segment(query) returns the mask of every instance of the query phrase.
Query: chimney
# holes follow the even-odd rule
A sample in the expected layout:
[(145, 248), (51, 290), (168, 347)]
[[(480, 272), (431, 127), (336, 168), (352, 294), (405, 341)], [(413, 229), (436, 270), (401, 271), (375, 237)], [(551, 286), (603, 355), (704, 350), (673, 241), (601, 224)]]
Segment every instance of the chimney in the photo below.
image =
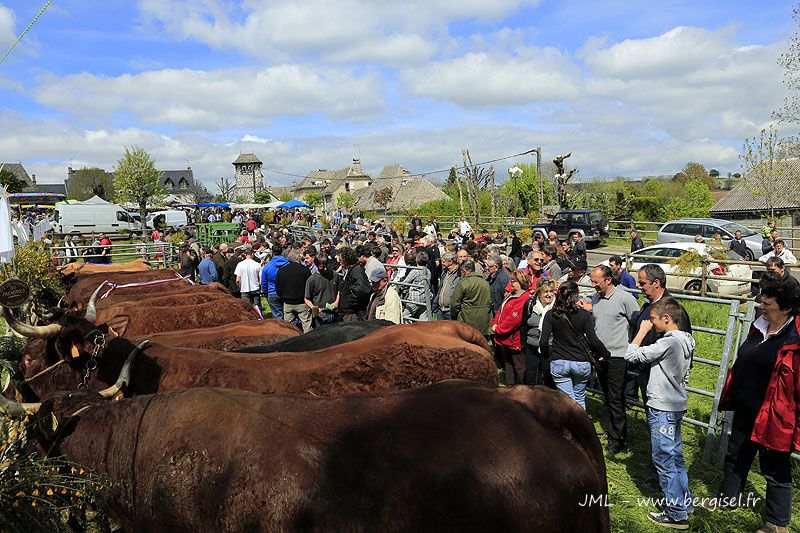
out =
[(350, 175), (358, 176), (363, 175), (363, 172), (360, 159), (354, 158), (353, 157), (353, 162), (350, 171)]

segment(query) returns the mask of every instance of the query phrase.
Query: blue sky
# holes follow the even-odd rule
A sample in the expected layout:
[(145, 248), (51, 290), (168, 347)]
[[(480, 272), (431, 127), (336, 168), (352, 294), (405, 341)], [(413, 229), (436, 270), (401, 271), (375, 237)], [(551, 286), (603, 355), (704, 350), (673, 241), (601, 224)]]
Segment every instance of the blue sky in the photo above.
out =
[[(55, 0), (0, 68), (0, 161), (21, 162), (43, 182), (63, 181), (68, 165), (113, 168), (127, 145), (147, 148), (162, 169), (190, 166), (211, 190), (214, 179), (233, 175), (231, 163), (240, 152), (256, 151), (266, 168), (302, 175), (316, 168), (341, 168), (358, 155), (369, 172), (398, 161), (414, 172), (443, 168), (459, 162), (461, 148), (469, 148), (477, 162), (542, 146), (546, 160), (569, 150), (581, 178), (673, 174), (691, 159), (725, 172), (739, 169), (738, 155), (743, 139), (757, 134), (786, 95), (777, 59), (795, 30), (789, 2), (687, 2), (476, 0), (408, 0), (399, 4), (353, 0), (288, 2), (201, 0)], [(45, 1), (0, 0), (0, 48), (5, 50), (34, 17)], [(292, 178), (266, 170), (267, 182), (284, 185)], [(513, 161), (496, 164), (501, 177)], [(784, 134), (795, 134), (796, 126), (782, 125)]]

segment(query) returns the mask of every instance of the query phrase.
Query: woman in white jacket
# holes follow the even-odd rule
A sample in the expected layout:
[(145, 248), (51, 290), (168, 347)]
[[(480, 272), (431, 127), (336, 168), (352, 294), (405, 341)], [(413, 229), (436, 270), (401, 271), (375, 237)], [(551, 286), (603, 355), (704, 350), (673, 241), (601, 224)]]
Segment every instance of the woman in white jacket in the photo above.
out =
[(549, 363), (540, 357), (539, 343), (542, 323), (546, 314), (552, 307), (557, 287), (557, 283), (550, 278), (542, 277), (538, 281), (535, 287), (531, 288), (531, 297), (523, 309), (521, 328), (521, 337), (525, 359), (525, 378), (524, 383), (528, 385), (535, 385), (544, 384), (556, 388), (549, 370)]

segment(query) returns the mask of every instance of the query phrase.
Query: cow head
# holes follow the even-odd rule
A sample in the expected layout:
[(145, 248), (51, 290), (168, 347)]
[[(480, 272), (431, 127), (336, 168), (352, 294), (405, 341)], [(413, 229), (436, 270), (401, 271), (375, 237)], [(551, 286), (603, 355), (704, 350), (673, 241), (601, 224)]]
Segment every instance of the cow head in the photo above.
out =
[[(132, 350), (125, 362), (115, 383), (111, 386), (96, 393), (57, 393), (45, 401), (51, 406), (56, 406), (58, 410), (62, 411), (70, 406), (82, 401), (89, 405), (111, 399), (121, 399), (130, 382), (133, 361), (150, 342), (145, 340)], [(8, 399), (0, 394), (0, 412), (12, 417), (20, 417), (32, 413), (36, 414), (41, 410), (43, 403), (19, 403)]]

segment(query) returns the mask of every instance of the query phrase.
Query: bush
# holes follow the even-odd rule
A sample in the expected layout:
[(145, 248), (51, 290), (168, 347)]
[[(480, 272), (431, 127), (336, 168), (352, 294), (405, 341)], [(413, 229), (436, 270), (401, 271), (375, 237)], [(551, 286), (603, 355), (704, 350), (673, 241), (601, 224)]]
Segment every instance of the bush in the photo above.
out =
[(530, 228), (524, 228), (518, 232), (518, 236), (523, 244), (528, 244), (532, 242), (533, 234), (533, 230)]
[(4, 281), (9, 278), (15, 276), (23, 281), (31, 288), (31, 299), (38, 300), (55, 304), (66, 292), (53, 265), (51, 257), (42, 243), (30, 242), (24, 249), (17, 247), (15, 256), (12, 262), (12, 273), (4, 269), (0, 272), (0, 280)]
[(167, 239), (169, 243), (176, 244), (180, 244), (186, 241), (187, 237), (185, 233), (181, 231), (175, 233), (168, 236)]

